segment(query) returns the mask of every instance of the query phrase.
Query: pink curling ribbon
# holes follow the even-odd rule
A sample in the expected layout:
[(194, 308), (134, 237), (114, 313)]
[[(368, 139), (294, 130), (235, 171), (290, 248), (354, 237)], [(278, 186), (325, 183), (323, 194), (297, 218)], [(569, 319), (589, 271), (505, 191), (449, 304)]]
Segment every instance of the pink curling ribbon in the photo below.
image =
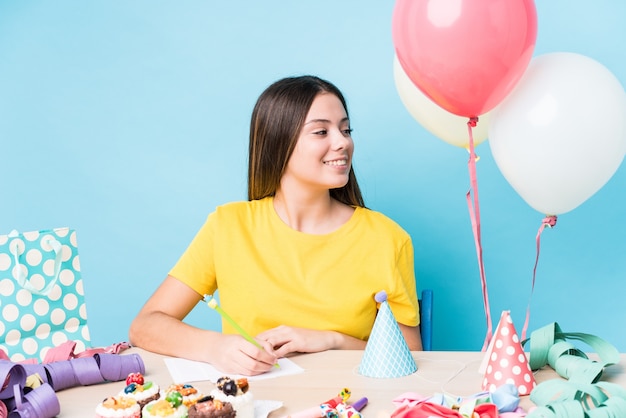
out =
[(43, 363), (47, 363), (75, 358), (91, 357), (97, 354), (105, 353), (108, 354), (118, 354), (126, 349), (130, 348), (130, 344), (126, 342), (122, 342), (103, 347), (89, 348), (81, 352), (75, 353), (76, 342), (72, 341), (67, 341), (47, 351)]
[[(472, 129), (478, 123), (478, 117), (471, 117), (467, 123), (468, 127), (469, 141), (469, 159), (468, 166), (470, 178), (470, 188), (467, 193), (466, 197), (474, 236), (482, 288), (484, 308), (487, 325), (487, 331), (482, 351), (486, 351), (492, 337), (492, 324), (484, 265), (483, 261), (481, 240), (480, 217), (479, 201), (478, 186), (476, 170), (476, 158)], [(471, 196), (473, 190), (473, 206)]]
[[(406, 405), (402, 406), (392, 413), (391, 418), (431, 418), (435, 417), (440, 418), (467, 418), (455, 410), (439, 405), (427, 403), (421, 403), (413, 407)], [(480, 404), (474, 409), (472, 417), (485, 418), (499, 418), (503, 416), (497, 412), (494, 404)], [(523, 417), (525, 415), (516, 415), (519, 417)]]
[(5, 406), (4, 402), (0, 401), (0, 418), (7, 418), (8, 416), (8, 411), (6, 405)]
[(529, 324), (530, 314), (530, 302), (532, 295), (534, 291), (536, 276), (536, 272), (539, 258), (540, 250), (540, 238), (541, 234), (546, 227), (551, 228), (556, 226), (557, 219), (557, 215), (549, 215), (544, 218), (536, 236), (536, 258), (533, 270), (532, 284), (527, 309), (525, 321), (522, 331), (521, 335), (521, 339), (523, 342), (526, 338), (526, 335)]
[(494, 392), (482, 392), (463, 398), (457, 398), (449, 395), (439, 394), (428, 397), (412, 392), (406, 392), (392, 400), (397, 409), (391, 414), (391, 418), (465, 418), (469, 416), (475, 418), (520, 418), (526, 416), (526, 412), (518, 406), (519, 402), (519, 396), (513, 385), (503, 385)]
[[(70, 340), (49, 349), (46, 354), (42, 363), (48, 363), (76, 358), (87, 357), (91, 357), (96, 354), (102, 353), (111, 354), (118, 354), (126, 349), (130, 348), (130, 343), (124, 342), (116, 343), (106, 347), (89, 348), (76, 354), (75, 349), (77, 345), (75, 341)], [(21, 364), (38, 364), (38, 359), (34, 358), (30, 358), (19, 362)], [(0, 360), (5, 360), (10, 361), (10, 359), (4, 350), (0, 350)]]

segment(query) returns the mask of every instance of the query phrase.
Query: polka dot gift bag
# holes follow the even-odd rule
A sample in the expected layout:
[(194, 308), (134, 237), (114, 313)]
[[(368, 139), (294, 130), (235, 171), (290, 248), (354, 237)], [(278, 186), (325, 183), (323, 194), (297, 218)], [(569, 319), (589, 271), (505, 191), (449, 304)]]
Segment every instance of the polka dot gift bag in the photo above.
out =
[(89, 346), (90, 341), (75, 230), (68, 228), (60, 228), (49, 230), (21, 233), (14, 232), (0, 237), (0, 349), (14, 362), (32, 359), (43, 361), (48, 350), (70, 340), (76, 342), (76, 352), (82, 351)]

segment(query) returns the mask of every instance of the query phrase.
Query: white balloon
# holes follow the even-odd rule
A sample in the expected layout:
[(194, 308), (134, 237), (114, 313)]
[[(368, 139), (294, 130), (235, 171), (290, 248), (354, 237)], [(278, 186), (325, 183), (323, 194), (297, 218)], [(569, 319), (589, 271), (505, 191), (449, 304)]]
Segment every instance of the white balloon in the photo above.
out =
[[(452, 145), (469, 149), (469, 134), (467, 124), (469, 118), (456, 115), (444, 109), (435, 103), (418, 88), (414, 84), (406, 74), (396, 55), (393, 62), (396, 88), (404, 105), (411, 115), (428, 131), (440, 139)], [(479, 117), (478, 123), (472, 130), (473, 142), (475, 146), (487, 139), (489, 112)]]
[(533, 58), (517, 86), (492, 112), (488, 129), (490, 148), (499, 170), (515, 190), (532, 208), (547, 215), (563, 214), (576, 208), (603, 187), (620, 166), (626, 151), (626, 94), (618, 79), (604, 66), (591, 58), (576, 53), (556, 52)]

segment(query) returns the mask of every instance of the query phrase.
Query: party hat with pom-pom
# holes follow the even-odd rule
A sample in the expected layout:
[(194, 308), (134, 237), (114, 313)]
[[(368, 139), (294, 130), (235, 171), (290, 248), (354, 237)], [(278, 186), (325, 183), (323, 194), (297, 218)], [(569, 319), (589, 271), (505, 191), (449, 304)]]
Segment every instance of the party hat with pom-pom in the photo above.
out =
[(486, 367), (482, 384), (482, 388), (491, 392), (495, 391), (499, 387), (505, 384), (512, 384), (516, 386), (520, 395), (529, 395), (532, 390), (536, 385), (534, 377), (514, 326), (509, 311), (503, 311), (495, 333), (486, 354)]
[(394, 378), (408, 375), (416, 371), (417, 367), (409, 348), (401, 332), (397, 322), (388, 304), (386, 292), (382, 291), (376, 294), (375, 299), (380, 305), (371, 334), (367, 343), (358, 371), (361, 375), (379, 378)]

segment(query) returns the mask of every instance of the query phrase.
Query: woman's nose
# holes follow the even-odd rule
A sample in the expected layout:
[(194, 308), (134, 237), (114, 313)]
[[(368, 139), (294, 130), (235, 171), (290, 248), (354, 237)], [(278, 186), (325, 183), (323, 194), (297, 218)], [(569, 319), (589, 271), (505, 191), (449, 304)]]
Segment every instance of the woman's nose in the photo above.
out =
[(352, 141), (350, 135), (346, 135), (342, 130), (335, 130), (333, 136), (333, 149), (343, 149), (347, 147)]

